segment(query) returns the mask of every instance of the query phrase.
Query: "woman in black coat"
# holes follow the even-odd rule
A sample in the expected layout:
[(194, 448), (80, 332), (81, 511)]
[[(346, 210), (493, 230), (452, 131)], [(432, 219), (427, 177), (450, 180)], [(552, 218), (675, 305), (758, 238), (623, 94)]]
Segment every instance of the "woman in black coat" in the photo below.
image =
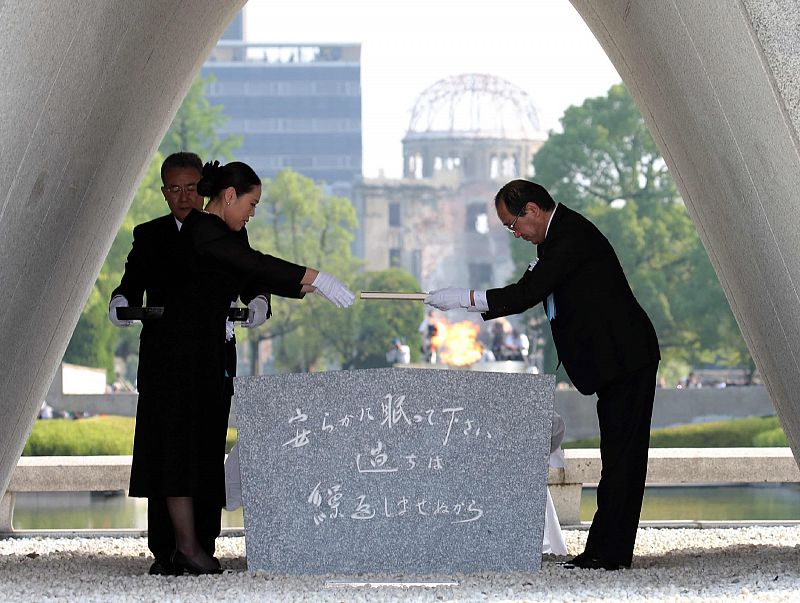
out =
[(301, 297), (308, 292), (316, 292), (338, 307), (348, 307), (355, 300), (351, 291), (331, 275), (258, 252), (250, 247), (241, 230), (254, 213), (261, 194), (261, 180), (247, 164), (236, 162), (221, 166), (217, 163), (205, 165), (197, 190), (210, 200), (204, 211), (192, 210), (183, 221), (175, 261), (183, 266), (167, 289), (163, 317), (158, 321), (157, 332), (140, 343), (139, 392), (130, 489), (130, 496), (165, 497), (175, 533), (176, 547), (172, 562), (178, 572), (219, 573), (219, 563), (200, 547), (195, 530), (193, 498), (218, 496), (220, 506), (224, 506), (224, 451), (228, 417), (225, 404), (225, 323), (230, 304), (243, 290), (267, 290), (287, 297)]

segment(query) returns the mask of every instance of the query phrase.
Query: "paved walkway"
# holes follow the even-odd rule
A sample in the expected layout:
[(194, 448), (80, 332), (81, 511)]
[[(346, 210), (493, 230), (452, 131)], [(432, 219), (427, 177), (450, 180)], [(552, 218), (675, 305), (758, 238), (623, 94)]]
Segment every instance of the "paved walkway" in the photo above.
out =
[[(145, 575), (151, 561), (145, 538), (12, 538), (0, 540), (0, 601), (11, 602), (219, 601), (431, 601), (643, 601), (800, 601), (800, 526), (785, 527), (750, 527), (723, 529), (639, 529), (634, 569), (617, 572), (598, 570), (568, 570), (559, 565), (559, 558), (545, 557), (541, 572), (436, 577), (460, 582), (456, 587), (339, 587), (326, 584), (326, 580), (347, 578), (343, 576), (293, 578), (246, 571), (243, 537), (224, 537), (219, 540), (218, 553), (226, 572), (219, 576), (166, 578)], [(564, 532), (570, 553), (579, 553), (588, 533), (584, 530), (568, 530)]]

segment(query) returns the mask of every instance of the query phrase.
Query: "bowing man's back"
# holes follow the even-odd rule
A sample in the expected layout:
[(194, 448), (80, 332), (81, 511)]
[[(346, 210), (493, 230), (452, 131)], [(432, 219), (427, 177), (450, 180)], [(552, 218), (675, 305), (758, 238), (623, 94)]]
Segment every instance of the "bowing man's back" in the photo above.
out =
[(537, 246), (538, 259), (519, 281), (506, 287), (487, 291), (487, 297), (491, 310), (484, 316), (488, 318), (521, 312), (538, 303), (546, 303), (547, 296), (552, 293), (556, 312), (550, 323), (559, 358), (573, 383), (581, 393), (591, 394), (616, 378), (658, 360), (660, 356), (656, 334), (651, 322), (633, 294), (615, 252), (606, 237), (589, 220), (560, 203), (556, 209), (545, 240)]

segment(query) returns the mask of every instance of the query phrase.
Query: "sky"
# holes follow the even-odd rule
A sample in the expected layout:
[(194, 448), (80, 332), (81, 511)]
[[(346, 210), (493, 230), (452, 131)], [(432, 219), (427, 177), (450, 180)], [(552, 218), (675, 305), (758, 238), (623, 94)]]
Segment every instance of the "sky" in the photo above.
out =
[(604, 95), (611, 85), (622, 81), (597, 41), (568, 0), (266, 0), (250, 0), (245, 7), (245, 32), (247, 41), (281, 43), (359, 42), (361, 46), (363, 169), (365, 177), (400, 177), (402, 173), (402, 138), (407, 130), (412, 109), (419, 94), (440, 79), (464, 73), (485, 73), (501, 77), (526, 91), (534, 102), (543, 131), (559, 130), (559, 120), (567, 106), (581, 104), (586, 98)]

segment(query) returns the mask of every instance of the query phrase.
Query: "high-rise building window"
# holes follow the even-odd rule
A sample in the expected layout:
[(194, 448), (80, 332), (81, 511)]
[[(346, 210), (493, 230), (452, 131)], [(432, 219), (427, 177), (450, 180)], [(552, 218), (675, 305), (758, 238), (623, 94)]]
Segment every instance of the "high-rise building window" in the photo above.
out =
[[(217, 130), (219, 136), (239, 135), (242, 139), (242, 145), (234, 151), (237, 160), (246, 160), (261, 177), (272, 179), (280, 169), (290, 167), (322, 183), (350, 183), (361, 176), (362, 158), (361, 127), (360, 46), (356, 44), (259, 44), (244, 42), (242, 27), (232, 27), (226, 42), (217, 46), (202, 71), (203, 78), (214, 75), (206, 90), (210, 103), (231, 119)], [(342, 189), (343, 195), (350, 196), (349, 192)]]
[(390, 268), (397, 268), (401, 267), (401, 263), (402, 255), (401, 249), (397, 248), (391, 248), (389, 251), (389, 264)]
[(389, 203), (389, 227), (401, 227), (401, 220), (400, 203)]

